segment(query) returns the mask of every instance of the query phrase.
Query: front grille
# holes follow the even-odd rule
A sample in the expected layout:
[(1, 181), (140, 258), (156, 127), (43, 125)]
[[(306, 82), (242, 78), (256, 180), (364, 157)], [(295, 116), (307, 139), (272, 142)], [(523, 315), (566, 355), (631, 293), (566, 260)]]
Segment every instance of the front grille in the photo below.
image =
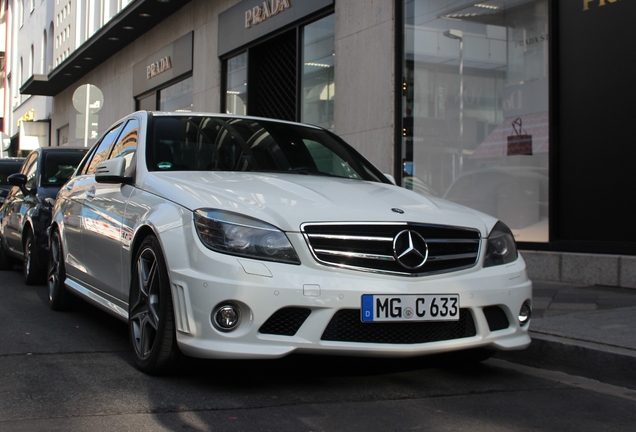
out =
[(510, 324), (505, 312), (501, 307), (497, 306), (484, 307), (483, 311), (489, 327), (490, 331), (495, 331), (504, 329), (508, 328)]
[(460, 309), (460, 317), (459, 321), (437, 322), (411, 322), (389, 323), (363, 323), (360, 318), (360, 309), (345, 309), (337, 312), (331, 320), (321, 338), (321, 340), (350, 342), (398, 344), (414, 344), (450, 340), (471, 337), (476, 335), (476, 329), (472, 315), (468, 309)]
[(290, 336), (295, 335), (298, 330), (312, 311), (308, 308), (288, 307), (279, 310), (272, 315), (259, 329), (259, 333)]
[[(371, 224), (341, 223), (339, 224), (304, 224), (301, 228), (315, 259), (322, 264), (344, 267), (358, 270), (380, 272), (414, 276), (418, 275), (449, 272), (474, 266), (478, 259), (481, 239), (479, 231), (473, 229), (409, 223), (400, 224), (388, 223)], [(395, 237), (404, 230), (414, 231), (423, 237), (428, 248), (428, 256), (423, 266), (419, 267), (400, 264), (393, 249)]]

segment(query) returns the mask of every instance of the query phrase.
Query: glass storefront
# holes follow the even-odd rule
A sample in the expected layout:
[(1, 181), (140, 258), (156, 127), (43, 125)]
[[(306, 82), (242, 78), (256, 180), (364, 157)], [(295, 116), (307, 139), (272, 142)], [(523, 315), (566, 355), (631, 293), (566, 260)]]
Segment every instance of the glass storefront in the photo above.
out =
[[(300, 121), (332, 129), (334, 125), (334, 51), (335, 15), (332, 14), (300, 27), (299, 31), (289, 29), (284, 32), (245, 48), (245, 52), (229, 58), (224, 62), (225, 93), (224, 108), (227, 114), (251, 115)], [(252, 90), (248, 93), (248, 76), (251, 81)], [(302, 40), (298, 45), (298, 34)], [(300, 74), (300, 81), (296, 78)]]
[(335, 15), (330, 15), (303, 28), (302, 73), (302, 114), (301, 121), (330, 129), (334, 128), (334, 49)]
[(193, 78), (190, 77), (161, 90), (159, 96), (159, 108), (161, 111), (182, 112), (191, 112), (193, 105)]
[(247, 115), (247, 60), (248, 54), (246, 52), (227, 60), (226, 108), (227, 114)]
[(479, 3), (463, 0), (405, 0), (404, 62), (403, 67), (403, 132), (402, 153), (404, 186), (417, 191), (436, 195), (498, 217), (512, 229), (518, 242), (548, 242), (548, 161), (549, 139), (548, 104), (548, 0), (487, 0)]

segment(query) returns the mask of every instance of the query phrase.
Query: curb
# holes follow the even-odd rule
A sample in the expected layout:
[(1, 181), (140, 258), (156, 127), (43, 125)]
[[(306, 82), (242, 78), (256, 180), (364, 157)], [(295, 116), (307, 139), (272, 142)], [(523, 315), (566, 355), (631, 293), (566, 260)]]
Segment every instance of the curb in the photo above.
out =
[(554, 370), (574, 375), (582, 376), (618, 386), (632, 389), (636, 389), (636, 351), (618, 347), (538, 333), (530, 331), (532, 342), (526, 350), (518, 351), (502, 351), (497, 353), (495, 357), (512, 362), (540, 368)]

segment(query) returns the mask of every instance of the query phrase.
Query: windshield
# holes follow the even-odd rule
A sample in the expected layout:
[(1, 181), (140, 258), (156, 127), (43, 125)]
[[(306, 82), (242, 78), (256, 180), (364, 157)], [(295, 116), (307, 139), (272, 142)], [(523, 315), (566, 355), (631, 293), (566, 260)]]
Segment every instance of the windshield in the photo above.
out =
[(172, 117), (155, 117), (147, 151), (147, 162), (149, 171), (180, 171), (185, 170), (208, 171), (232, 171), (277, 172), (331, 176), (385, 182), (383, 175), (356, 151), (333, 134), (321, 129), (299, 125), (262, 120), (197, 116), (176, 116)]

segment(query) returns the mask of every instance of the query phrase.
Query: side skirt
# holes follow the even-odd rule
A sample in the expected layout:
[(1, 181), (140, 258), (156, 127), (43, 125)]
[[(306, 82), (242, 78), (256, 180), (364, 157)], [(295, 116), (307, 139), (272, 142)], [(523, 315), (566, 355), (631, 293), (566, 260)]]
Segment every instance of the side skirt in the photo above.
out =
[(71, 291), (90, 303), (95, 305), (125, 322), (128, 322), (128, 304), (125, 303), (105, 293), (91, 287), (91, 289), (87, 288), (83, 285), (67, 276), (66, 280), (64, 282), (66, 287)]

